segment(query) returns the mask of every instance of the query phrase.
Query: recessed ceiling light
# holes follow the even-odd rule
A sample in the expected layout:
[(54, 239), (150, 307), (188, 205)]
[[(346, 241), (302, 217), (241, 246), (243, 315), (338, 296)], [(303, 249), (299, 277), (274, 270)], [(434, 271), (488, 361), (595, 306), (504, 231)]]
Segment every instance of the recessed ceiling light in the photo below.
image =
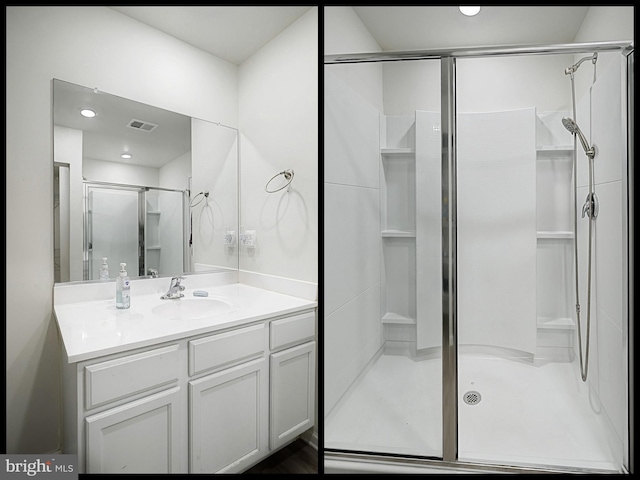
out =
[(132, 155), (128, 153), (123, 153), (121, 156), (121, 158), (125, 159), (129, 159), (132, 158)]
[(460, 6), (459, 8), (460, 12), (467, 16), (473, 16), (479, 13), (481, 7), (477, 6)]
[(80, 112), (82, 116), (86, 117), (87, 118), (92, 118), (96, 116), (97, 115), (95, 111), (90, 109), (82, 109)]

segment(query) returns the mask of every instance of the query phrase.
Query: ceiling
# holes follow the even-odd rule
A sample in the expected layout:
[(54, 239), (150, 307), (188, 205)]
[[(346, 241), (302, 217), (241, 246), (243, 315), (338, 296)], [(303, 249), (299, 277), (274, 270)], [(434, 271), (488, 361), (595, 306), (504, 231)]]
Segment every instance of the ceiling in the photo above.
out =
[(590, 7), (552, 6), (485, 6), (476, 16), (470, 17), (461, 14), (457, 6), (408, 6), (404, 7), (369, 6), (352, 8), (375, 39), (383, 51), (395, 51), (455, 47), (502, 45), (553, 44), (572, 43)]
[[(383, 50), (410, 50), (453, 47), (500, 45), (551, 44), (573, 43), (588, 10), (589, 6), (485, 6), (475, 17), (467, 17), (461, 14), (456, 6), (357, 6), (352, 8)], [(312, 6), (113, 6), (112, 9), (159, 30), (220, 58), (239, 65), (308, 11)]]
[[(523, 7), (484, 7), (476, 17), (467, 17), (461, 14), (456, 6), (404, 6), (400, 7), (358, 6), (352, 8), (383, 50), (390, 51), (472, 46), (572, 43), (590, 7), (527, 6)], [(314, 6), (115, 6), (110, 8), (218, 57), (237, 65), (241, 64)], [(172, 119), (163, 112), (153, 112), (139, 105), (143, 110), (136, 113), (121, 105), (124, 117), (117, 117), (117, 127), (126, 132), (123, 141), (113, 142), (116, 133), (110, 132), (112, 146), (107, 159), (111, 161), (119, 161), (119, 152), (128, 149), (142, 151), (142, 145), (135, 146), (134, 139), (158, 137), (164, 128), (158, 129), (156, 134), (142, 134), (123, 127), (133, 117), (167, 126)], [(172, 148), (165, 143), (160, 145), (149, 158), (137, 158), (129, 163), (152, 165), (152, 158), (162, 163), (177, 153), (174, 149), (182, 143), (178, 139), (165, 137)], [(82, 92), (79, 99), (62, 100), (63, 92), (58, 92), (55, 97), (62, 105), (68, 104), (78, 108), (73, 102), (90, 100), (98, 105), (111, 96), (97, 96), (91, 92)], [(62, 123), (70, 126), (78, 120), (67, 118), (62, 122), (62, 111), (56, 111)], [(96, 136), (95, 145), (96, 152), (101, 147)], [(95, 124), (107, 121), (102, 115)], [(103, 109), (113, 111), (114, 107), (103, 105)], [(87, 141), (94, 134), (87, 132)]]
[(239, 65), (287, 28), (313, 6), (140, 6), (113, 6), (112, 9), (159, 30), (202, 50), (232, 63)]
[[(83, 131), (82, 145), (84, 158), (158, 168), (183, 155), (191, 150), (191, 118), (169, 111), (59, 80), (54, 80), (53, 124)], [(138, 120), (147, 125), (157, 126), (149, 130), (132, 128), (129, 126), (132, 120)], [(98, 113), (96, 117), (89, 119), (82, 117), (79, 113), (82, 108), (89, 108)], [(120, 157), (123, 152), (132, 154), (133, 158), (125, 160)]]
[[(191, 150), (190, 118), (157, 108), (64, 82), (56, 82), (54, 94), (54, 118), (55, 124), (83, 131), (83, 156), (99, 160), (158, 168)], [(234, 64), (239, 65), (301, 17), (311, 6), (292, 7), (286, 6), (250, 7), (190, 6), (184, 7), (146, 6), (119, 6), (112, 9)], [(150, 132), (129, 128), (129, 123), (135, 119), (159, 126)], [(97, 118), (85, 119), (78, 112), (84, 107), (89, 107), (98, 112)], [(124, 160), (119, 156), (125, 152), (133, 153), (133, 159)]]

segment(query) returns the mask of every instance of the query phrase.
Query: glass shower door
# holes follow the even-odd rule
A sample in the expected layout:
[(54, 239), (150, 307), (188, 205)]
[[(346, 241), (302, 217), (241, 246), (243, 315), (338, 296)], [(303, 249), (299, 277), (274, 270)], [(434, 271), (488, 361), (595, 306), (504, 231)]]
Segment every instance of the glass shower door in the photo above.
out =
[(120, 263), (126, 263), (126, 270), (130, 276), (139, 276), (139, 234), (140, 230), (139, 211), (139, 189), (128, 189), (86, 184), (86, 211), (85, 266), (85, 279), (90, 280), (98, 279), (102, 257), (107, 257), (109, 266), (110, 277), (115, 278), (118, 274), (120, 267)]
[[(408, 455), (433, 458), (442, 458), (442, 268), (441, 221), (440, 70), (438, 59), (406, 63), (384, 62), (372, 65), (325, 65), (324, 185), (325, 195), (324, 406), (325, 449)], [(419, 94), (404, 82), (408, 77), (432, 86), (427, 95)]]
[(178, 191), (149, 188), (144, 191), (145, 216), (144, 229), (144, 263), (143, 270), (146, 275), (155, 275), (159, 274), (174, 275), (181, 273), (186, 270), (184, 266), (185, 247), (184, 202), (184, 192)]
[[(581, 146), (563, 126), (563, 117), (573, 118), (570, 80), (564, 70), (576, 61), (575, 55), (457, 59), (457, 205), (458, 415), (458, 456), (461, 461), (506, 465), (562, 467), (613, 472), (621, 470), (625, 434), (626, 388), (623, 375), (625, 362), (624, 267), (625, 236), (624, 211), (624, 129), (621, 124), (621, 54), (604, 52), (576, 72), (583, 90), (577, 92), (577, 122), (585, 131), (587, 141), (596, 145), (595, 189), (601, 205), (591, 230), (589, 216), (579, 214), (588, 191), (588, 159)], [(586, 349), (587, 310), (591, 319), (589, 374), (586, 383), (581, 377), (580, 348)], [(577, 168), (577, 232), (574, 228), (574, 168)], [(479, 97), (478, 91), (489, 91), (491, 85), (504, 85), (494, 96)], [(590, 233), (592, 237), (593, 264), (588, 261)], [(590, 287), (587, 280), (589, 267), (593, 273)], [(574, 257), (575, 241), (579, 254)]]

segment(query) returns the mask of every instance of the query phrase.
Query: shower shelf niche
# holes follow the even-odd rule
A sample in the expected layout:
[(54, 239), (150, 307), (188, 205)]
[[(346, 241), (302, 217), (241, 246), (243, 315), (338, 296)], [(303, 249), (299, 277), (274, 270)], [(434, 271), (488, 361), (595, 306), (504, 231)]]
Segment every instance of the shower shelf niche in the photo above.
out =
[(381, 148), (381, 153), (383, 157), (404, 156), (413, 156), (415, 153), (415, 149), (411, 148), (406, 148)]
[(536, 148), (537, 153), (541, 154), (558, 152), (561, 153), (572, 152), (574, 149), (572, 145), (544, 145), (538, 146)]
[(572, 358), (575, 330), (573, 284), (573, 248), (575, 237), (572, 226), (573, 211), (572, 213), (573, 197), (571, 188), (573, 177), (573, 143), (569, 144), (572, 139), (563, 128), (561, 120), (569, 112), (538, 112), (536, 158), (537, 264), (536, 268), (537, 282), (536, 295), (537, 357), (555, 361), (565, 361)]
[(386, 341), (406, 341), (415, 337), (416, 323), (416, 157), (415, 140), (415, 115), (407, 116), (382, 116), (380, 126), (380, 187), (382, 258), (383, 266), (382, 270), (381, 321)]
[(415, 324), (417, 319), (393, 313), (386, 313), (382, 318), (382, 324)]
[(575, 329), (575, 323), (572, 318), (564, 317), (552, 318), (542, 317), (538, 317), (537, 322), (537, 327), (541, 329), (560, 330), (571, 330)]
[(381, 233), (382, 237), (391, 238), (415, 238), (416, 234), (415, 231), (388, 230), (383, 230)]
[(537, 240), (554, 239), (565, 239), (572, 240), (574, 237), (574, 233), (571, 231), (537, 231)]

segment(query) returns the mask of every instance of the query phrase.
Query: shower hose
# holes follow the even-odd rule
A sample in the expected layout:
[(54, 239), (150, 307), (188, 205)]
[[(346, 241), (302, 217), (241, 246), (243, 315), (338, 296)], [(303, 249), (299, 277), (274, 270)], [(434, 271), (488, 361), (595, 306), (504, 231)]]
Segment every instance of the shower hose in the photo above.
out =
[[(577, 192), (577, 152), (576, 135), (574, 135), (573, 164), (574, 182), (574, 254), (575, 276), (576, 313), (580, 367), (582, 381), (586, 383), (588, 372), (589, 356), (591, 308), (591, 278), (592, 270), (591, 266), (592, 258), (592, 235), (593, 223), (595, 215), (592, 203), (587, 213), (589, 218), (588, 235), (588, 259), (587, 292), (586, 345), (585, 353), (583, 358), (581, 323), (581, 315), (579, 288), (578, 246), (577, 237), (577, 208), (578, 203)], [(594, 197), (595, 192), (594, 189), (593, 158), (588, 155), (589, 163), (589, 194), (587, 201), (592, 202)], [(573, 117), (576, 120), (575, 93), (575, 87), (573, 74), (571, 74)], [(595, 80), (595, 65), (594, 67), (594, 82)]]

